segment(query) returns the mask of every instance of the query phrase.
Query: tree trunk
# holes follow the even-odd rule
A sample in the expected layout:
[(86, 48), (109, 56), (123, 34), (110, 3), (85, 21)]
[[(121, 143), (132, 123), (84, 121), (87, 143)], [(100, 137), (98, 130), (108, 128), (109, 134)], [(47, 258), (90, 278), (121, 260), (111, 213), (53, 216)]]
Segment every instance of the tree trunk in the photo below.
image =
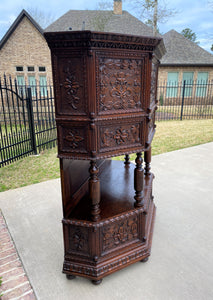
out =
[(157, 34), (157, 27), (158, 11), (158, 0), (155, 0), (154, 3), (154, 8), (153, 23), (153, 35), (156, 36)]

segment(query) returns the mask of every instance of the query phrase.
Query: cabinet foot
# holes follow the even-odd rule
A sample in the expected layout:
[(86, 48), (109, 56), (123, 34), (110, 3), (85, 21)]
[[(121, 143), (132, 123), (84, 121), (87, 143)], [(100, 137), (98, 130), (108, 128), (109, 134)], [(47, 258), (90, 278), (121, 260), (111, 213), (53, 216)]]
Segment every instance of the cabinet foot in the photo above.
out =
[(75, 277), (77, 276), (73, 275), (69, 274), (71, 275), (66, 275), (67, 279), (71, 280), (77, 278)]
[(101, 284), (102, 280), (102, 279), (98, 280), (92, 280), (92, 282), (94, 285), (98, 285)]
[(147, 257), (143, 259), (140, 261), (144, 263), (147, 262), (149, 259), (149, 257)]

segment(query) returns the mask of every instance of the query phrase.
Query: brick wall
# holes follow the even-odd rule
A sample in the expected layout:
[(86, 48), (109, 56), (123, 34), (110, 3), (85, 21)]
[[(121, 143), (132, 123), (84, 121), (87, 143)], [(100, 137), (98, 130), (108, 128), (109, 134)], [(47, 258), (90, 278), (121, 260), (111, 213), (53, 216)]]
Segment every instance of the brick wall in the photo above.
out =
[[(28, 81), (27, 75), (35, 75), (36, 79), (39, 80), (39, 75), (46, 75), (47, 79), (52, 81), (51, 58), (49, 49), (45, 39), (42, 35), (25, 16), (11, 35), (4, 45), (0, 51), (0, 76), (3, 76), (3, 74), (10, 75), (14, 78), (18, 75), (24, 75), (26, 82)], [(24, 72), (16, 72), (16, 66), (24, 66)], [(35, 66), (35, 72), (27, 72), (27, 66)], [(46, 72), (39, 72), (38, 69), (39, 66), (46, 66)]]
[(0, 287), (0, 295), (3, 294), (0, 298), (2, 300), (20, 299), (23, 300), (36, 300), (36, 298), (31, 285), (26, 274), (21, 261), (19, 257), (14, 244), (12, 240), (1, 211), (0, 212), (0, 242), (1, 240), (0, 247), (0, 275), (2, 278), (2, 284)]

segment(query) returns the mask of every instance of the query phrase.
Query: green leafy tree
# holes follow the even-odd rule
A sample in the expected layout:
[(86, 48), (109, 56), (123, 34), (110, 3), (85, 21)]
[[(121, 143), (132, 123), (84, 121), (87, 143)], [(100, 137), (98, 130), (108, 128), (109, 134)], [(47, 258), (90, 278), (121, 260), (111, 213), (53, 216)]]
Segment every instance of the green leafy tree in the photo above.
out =
[(197, 43), (195, 44), (199, 44), (199, 41), (196, 41), (197, 37), (195, 33), (193, 32), (192, 31), (190, 28), (186, 28), (182, 30), (181, 33), (184, 37), (191, 41)]
[(213, 50), (213, 45), (212, 43), (211, 50), (212, 52)]
[[(153, 29), (153, 21), (149, 19), (146, 21), (145, 22), (146, 26), (147, 25)], [(159, 33), (160, 35), (160, 31), (158, 25), (157, 27), (157, 33)]]

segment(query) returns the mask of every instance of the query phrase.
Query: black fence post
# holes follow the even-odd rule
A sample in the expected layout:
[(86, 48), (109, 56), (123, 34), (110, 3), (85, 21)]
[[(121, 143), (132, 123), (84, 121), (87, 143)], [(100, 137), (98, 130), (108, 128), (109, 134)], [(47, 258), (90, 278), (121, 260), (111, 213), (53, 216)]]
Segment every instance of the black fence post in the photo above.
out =
[(183, 83), (182, 97), (181, 112), (180, 119), (182, 122), (183, 112), (184, 102), (185, 90), (185, 86), (186, 82), (185, 79)]
[(28, 87), (27, 90), (27, 104), (28, 114), (29, 122), (29, 126), (31, 141), (32, 149), (34, 153), (34, 155), (38, 155), (37, 154), (36, 137), (35, 132), (34, 118), (33, 113), (32, 96), (32, 94), (31, 87)]

